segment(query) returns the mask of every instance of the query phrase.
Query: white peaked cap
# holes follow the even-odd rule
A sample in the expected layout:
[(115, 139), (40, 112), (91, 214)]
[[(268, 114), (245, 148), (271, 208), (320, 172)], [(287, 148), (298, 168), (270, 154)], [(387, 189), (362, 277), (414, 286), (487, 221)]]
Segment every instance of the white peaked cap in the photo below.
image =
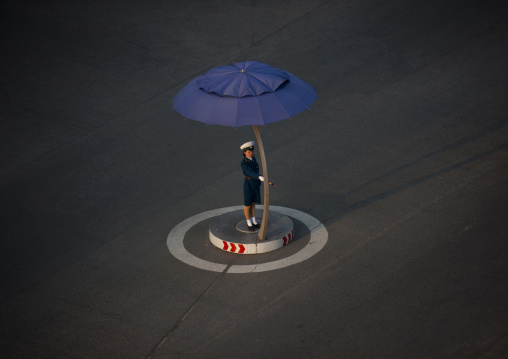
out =
[(244, 148), (252, 147), (256, 144), (255, 143), (254, 141), (250, 141), (245, 143), (239, 148), (242, 150), (246, 149)]

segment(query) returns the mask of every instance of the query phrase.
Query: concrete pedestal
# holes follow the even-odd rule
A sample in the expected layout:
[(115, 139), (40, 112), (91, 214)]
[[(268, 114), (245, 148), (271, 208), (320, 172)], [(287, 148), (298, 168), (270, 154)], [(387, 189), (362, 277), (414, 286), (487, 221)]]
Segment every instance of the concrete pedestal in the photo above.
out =
[[(209, 230), (209, 237), (212, 244), (221, 249), (229, 252), (241, 254), (256, 254), (269, 252), (280, 248), (290, 243), (294, 237), (293, 224), (290, 218), (275, 211), (270, 211), (266, 237), (266, 241), (260, 241), (257, 237), (258, 229), (254, 232), (249, 231), (243, 211), (243, 210), (229, 212), (217, 217), (211, 222)], [(263, 214), (262, 210), (256, 209), (256, 216), (259, 224)]]

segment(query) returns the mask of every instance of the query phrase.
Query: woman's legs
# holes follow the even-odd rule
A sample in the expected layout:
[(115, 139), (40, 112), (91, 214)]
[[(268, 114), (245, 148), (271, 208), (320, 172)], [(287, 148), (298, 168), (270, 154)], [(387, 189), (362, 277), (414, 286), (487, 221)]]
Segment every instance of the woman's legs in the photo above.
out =
[(255, 202), (251, 203), (250, 208), (250, 214), (251, 214), (250, 218), (255, 218), (255, 203), (253, 203)]
[(256, 226), (258, 229), (260, 225), (256, 222), (255, 215), (255, 204), (254, 202), (249, 206), (244, 206), (244, 215), (245, 217), (250, 231), (254, 231)]
[(254, 202), (249, 206), (244, 206), (244, 214), (246, 219), (249, 220), (255, 217), (255, 202)]
[(250, 220), (250, 212), (251, 206), (244, 206), (244, 213), (246, 220)]

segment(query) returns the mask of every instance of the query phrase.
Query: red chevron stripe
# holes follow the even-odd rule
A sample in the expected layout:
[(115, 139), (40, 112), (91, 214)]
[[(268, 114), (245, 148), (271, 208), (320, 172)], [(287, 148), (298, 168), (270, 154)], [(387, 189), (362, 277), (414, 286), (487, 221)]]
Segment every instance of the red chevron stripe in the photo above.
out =
[(289, 243), (291, 241), (292, 237), (292, 233), (289, 233), (288, 235), (289, 239)]
[(283, 238), (283, 246), (286, 246), (287, 242), (287, 238), (285, 235)]
[(240, 244), (239, 245), (239, 249), (240, 249), (238, 253), (243, 254), (245, 251), (245, 246), (244, 246)]
[(231, 250), (229, 251), (234, 252), (236, 251), (236, 247), (234, 243), (230, 243), (231, 245)]
[(227, 252), (228, 248), (228, 243), (225, 241), (223, 241), (224, 247), (223, 245), (223, 250), (226, 250)]

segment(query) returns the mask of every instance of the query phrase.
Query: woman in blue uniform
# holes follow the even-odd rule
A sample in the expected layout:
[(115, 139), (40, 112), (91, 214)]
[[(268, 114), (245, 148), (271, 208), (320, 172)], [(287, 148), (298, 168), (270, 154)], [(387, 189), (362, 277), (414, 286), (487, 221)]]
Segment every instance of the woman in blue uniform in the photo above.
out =
[(257, 222), (255, 216), (255, 203), (261, 204), (260, 187), (262, 181), (264, 181), (264, 177), (259, 175), (259, 167), (253, 154), (255, 142), (251, 141), (243, 144), (240, 148), (243, 152), (244, 158), (241, 163), (242, 170), (245, 177), (243, 188), (244, 198), (244, 214), (247, 221), (248, 229), (255, 232), (255, 228), (260, 228), (260, 226)]

